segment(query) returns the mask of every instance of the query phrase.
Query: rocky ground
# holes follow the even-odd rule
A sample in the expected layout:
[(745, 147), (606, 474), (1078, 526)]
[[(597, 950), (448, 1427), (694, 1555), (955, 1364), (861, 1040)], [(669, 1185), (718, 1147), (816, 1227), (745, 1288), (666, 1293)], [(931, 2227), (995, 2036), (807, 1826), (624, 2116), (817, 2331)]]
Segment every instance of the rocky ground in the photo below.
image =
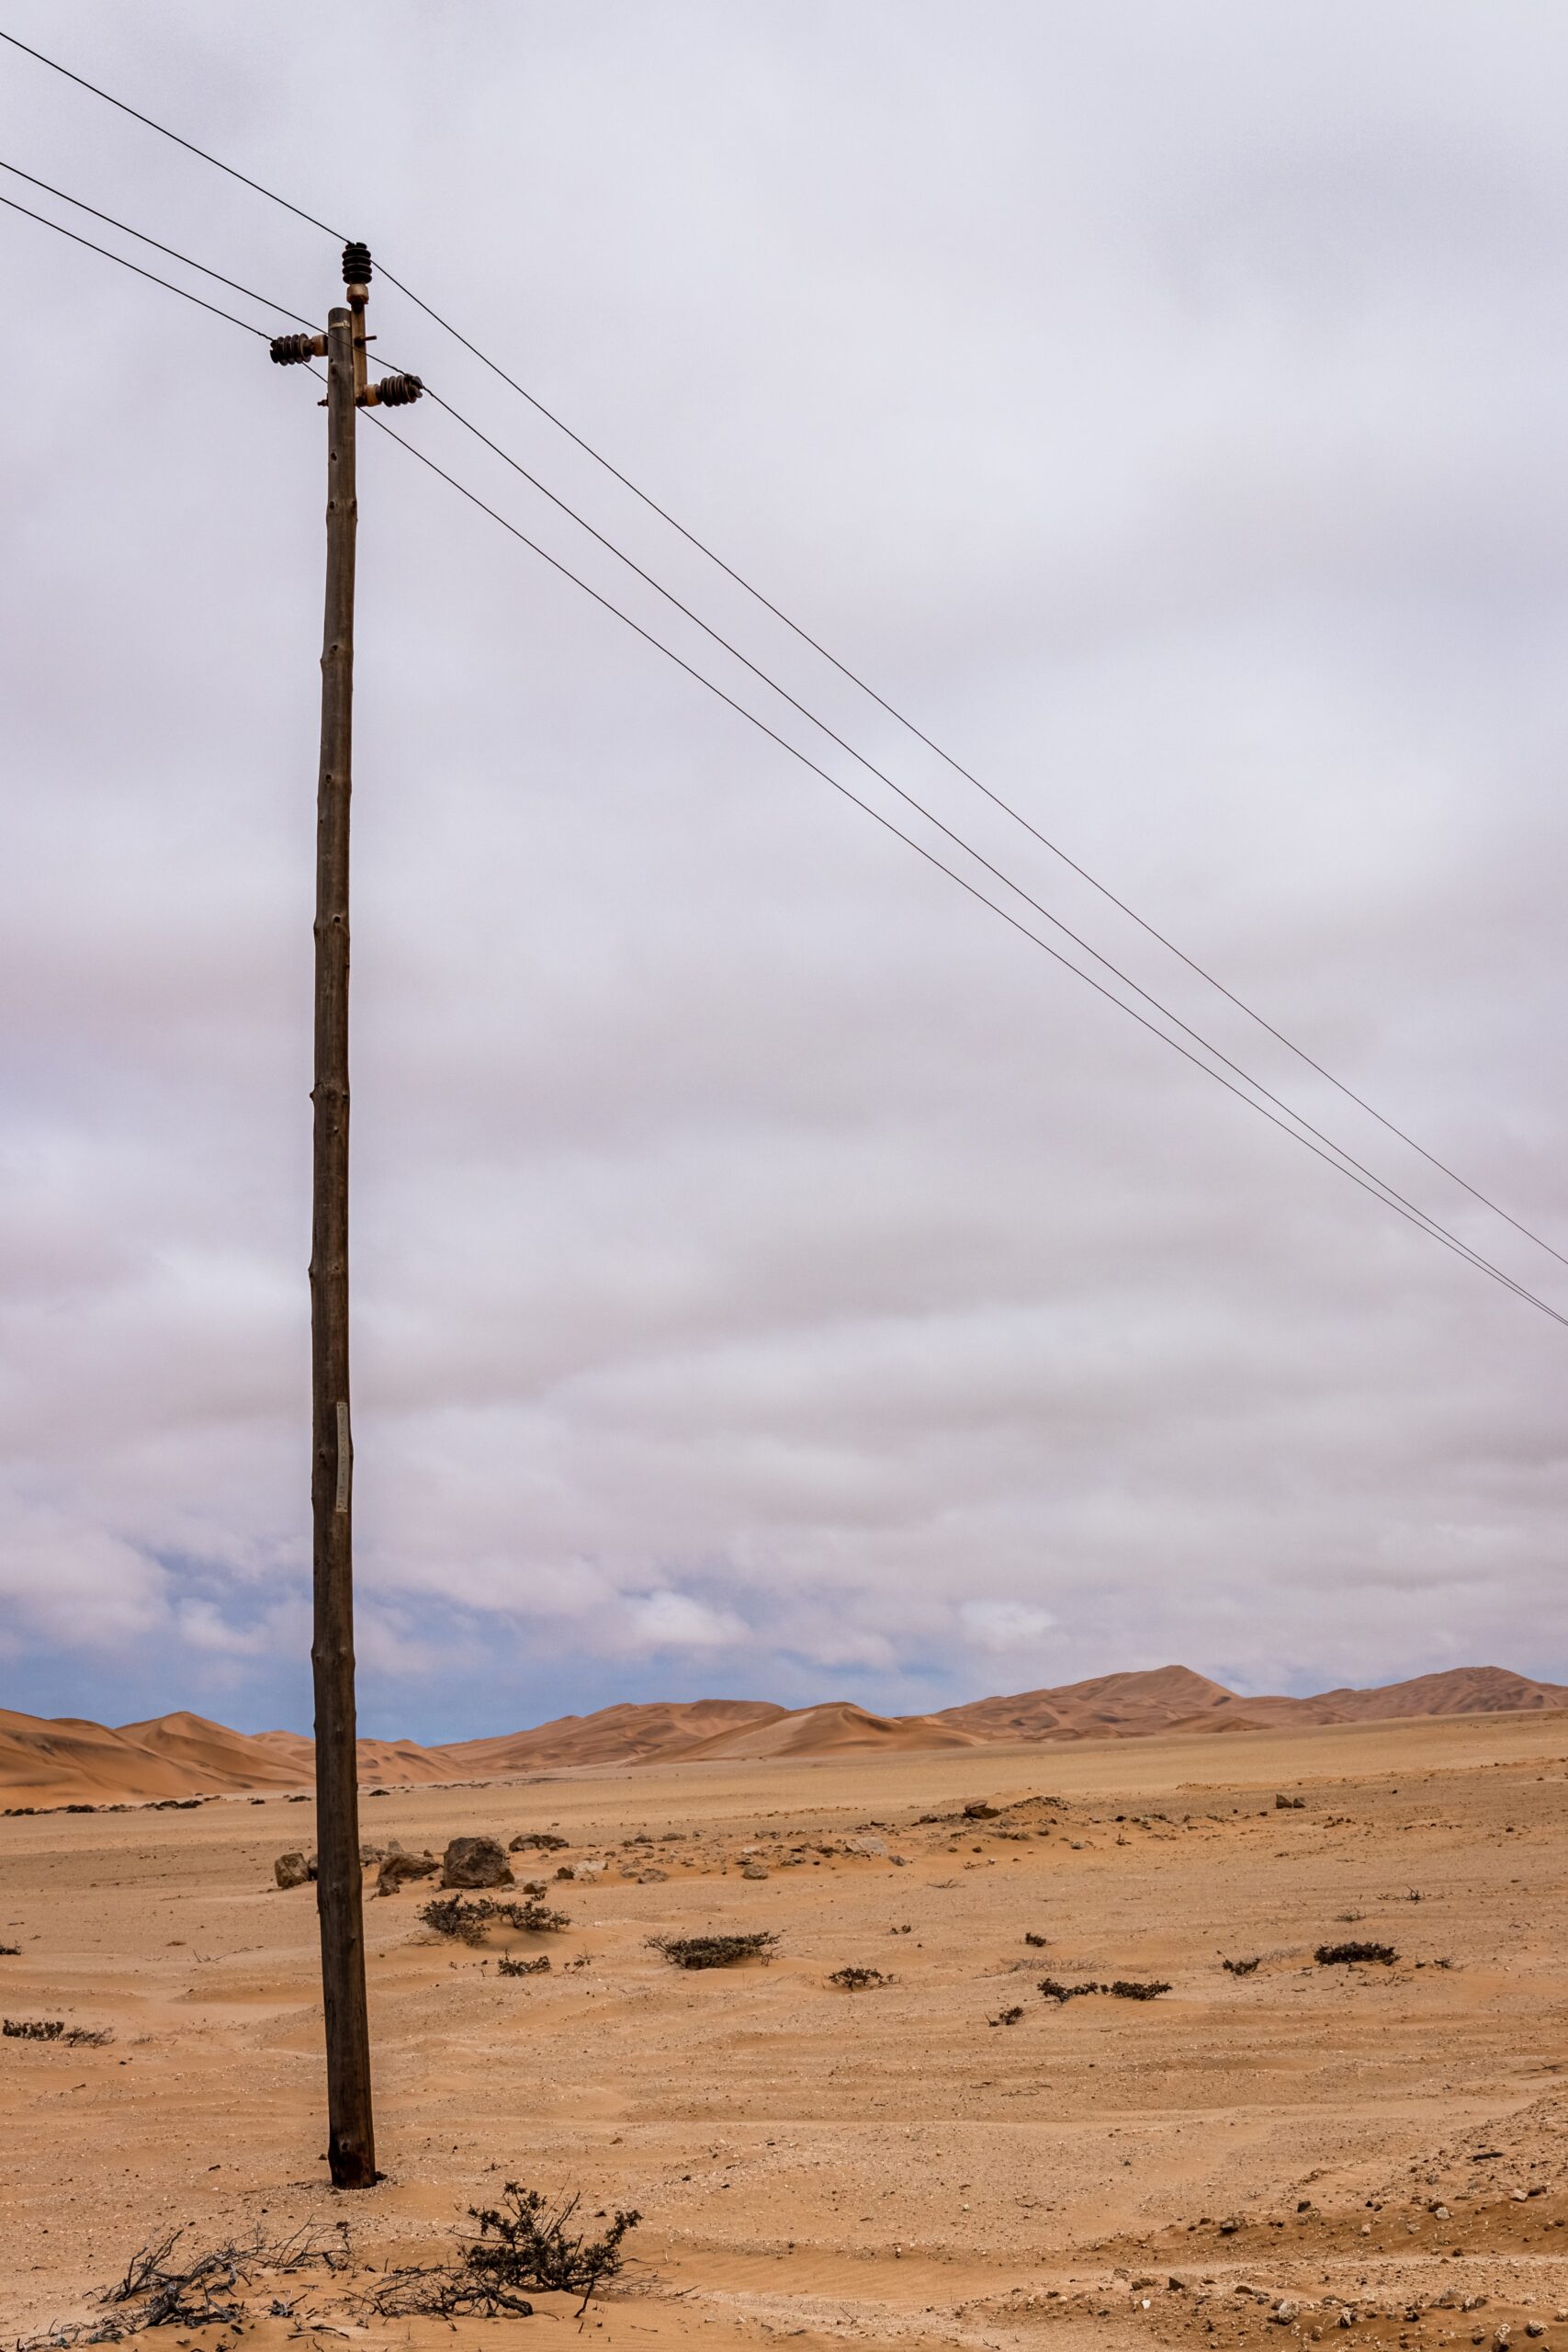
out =
[[(517, 1884), (570, 1924), (536, 1933), (491, 1921), (469, 1945), (423, 1925), (430, 1879), (379, 1898), (368, 1864), (367, 1915), (383, 2185), (348, 2199), (324, 2184), (312, 1886), (276, 1884), (276, 1857), (310, 1849), (310, 1807), (283, 1799), (0, 1820), (0, 1995), (6, 2019), (64, 2026), (55, 2040), (0, 2039), (0, 2323), (13, 2337), (136, 2312), (93, 2300), (142, 2245), (182, 2225), (181, 2260), (229, 2243), (293, 2250), (245, 2256), (220, 2301), (245, 2316), (147, 2336), (163, 2345), (452, 2344), (446, 2322), (373, 2313), (389, 2270), (449, 2259), (470, 2207), (494, 2203), (505, 2180), (583, 2192), (582, 2219), (639, 2208), (631, 2265), (581, 2323), (604, 2344), (1026, 2345), (1087, 2335), (1153, 2343), (1568, 2346), (1568, 2182), (1564, 1830), (1568, 1718), (1543, 1714), (1090, 1747), (663, 1769), (366, 1797), (367, 1843), (440, 1857), (454, 1837), (564, 1838), (508, 1853)], [(695, 1973), (672, 1965), (651, 1937), (773, 1934), (772, 1957)], [(536, 2319), (457, 2320), (462, 2343), (577, 2327), (570, 2299), (541, 2295)], [(1320, 1963), (1317, 1948), (1349, 1941), (1391, 1946), (1393, 1961)]]

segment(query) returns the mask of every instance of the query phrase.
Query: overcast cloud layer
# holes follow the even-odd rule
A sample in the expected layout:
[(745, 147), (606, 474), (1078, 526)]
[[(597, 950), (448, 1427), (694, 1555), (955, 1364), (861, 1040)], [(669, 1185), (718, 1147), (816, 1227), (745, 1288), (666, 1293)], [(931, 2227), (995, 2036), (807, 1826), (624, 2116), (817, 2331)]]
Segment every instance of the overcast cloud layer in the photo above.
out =
[[(371, 432), (363, 455), (355, 809), (355, 1441), (363, 1723), (436, 1737), (498, 1729), (617, 1697), (730, 1692), (909, 1709), (1175, 1657), (1246, 1687), (1318, 1688), (1491, 1659), (1568, 1676), (1563, 1569), (1565, 1335), (1274, 1132), (967, 899)], [(923, 0), (264, 10), (13, 2), (8, 22), (373, 248), (1032, 820), (1350, 1082), (1563, 1250), (1563, 646), (1568, 590), (1568, 20), (1535, 5)], [(308, 1723), (307, 1300), (310, 922), (323, 422), (302, 371), (18, 217), (6, 215), (0, 1661), (7, 1703), (114, 1719), (189, 1703), (250, 1725)], [(391, 289), (377, 287), (382, 359), (420, 371), (990, 857), (1441, 1217), (1563, 1308), (1568, 1274), (1296, 1067), (595, 470)], [(0, 55), (1, 153), (312, 317), (337, 288), (334, 245), (14, 53)], [(429, 404), (397, 426), (885, 809), (897, 805)]]

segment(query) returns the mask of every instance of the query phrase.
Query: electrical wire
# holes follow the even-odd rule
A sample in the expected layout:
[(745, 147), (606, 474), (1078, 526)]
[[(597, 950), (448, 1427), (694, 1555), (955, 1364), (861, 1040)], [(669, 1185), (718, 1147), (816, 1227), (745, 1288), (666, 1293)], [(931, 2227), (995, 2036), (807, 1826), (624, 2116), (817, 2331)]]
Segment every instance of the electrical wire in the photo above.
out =
[[(1278, 1115), (1131, 1005), (863, 798), (678, 653), (413, 444), (368, 410), (365, 416), (394, 443), (751, 725), (1026, 939), (1243, 1102), (1383, 1204), (1566, 1329), (1568, 1317), (1369, 1172), (1359, 1173), (1342, 1148), (1325, 1138), (1327, 1149), (1300, 1131), (1307, 1123), (1283, 1104), (1287, 1118)], [(1246, 1084), (1264, 1091), (1242, 1071)]]
[(307, 327), (314, 330), (316, 322), (182, 252), (0, 157), (0, 169), (20, 179), (177, 261), (206, 277)]
[(1250, 1087), (1399, 1203), (1451, 1239), (1457, 1237), (1249, 1071), (1075, 930), (914, 795), (858, 750), (731, 641), (714, 628), (427, 384), (425, 395), (732, 657), (1050, 925)]
[[(1562, 1315), (1392, 1187), (1064, 926), (1009, 876), (867, 761), (862, 762), (911, 806), (935, 824), (960, 848), (1019, 896), (1037, 912), (1072, 938), (1100, 964), (1133, 989), (1168, 1020), (1172, 1022), (1194, 1040), (1206, 1053), (1212, 1054), (1244, 1082), (1238, 1086), (1055, 947), (993, 899), (970, 880), (907, 832), (661, 640), (411, 442), (391, 429), (369, 410), (366, 411), (367, 419), (481, 512), (535, 553), (699, 684), (705, 685), (713, 695), (994, 913), (997, 914), (1014, 930), (1257, 1113), (1410, 1223), (1534, 1306), (1568, 1329), (1568, 1316)], [(113, 251), (85, 238), (44, 215), (0, 195), (1, 203), (263, 340), (268, 340), (265, 332), (132, 262)], [(693, 615), (688, 615), (721, 645), (730, 650), (768, 684), (785, 697), (794, 707), (855, 758), (863, 757), (816, 717)], [(620, 558), (653, 585), (669, 597), (669, 593), (660, 588), (660, 584), (625, 557)], [(171, 247), (160, 247), (183, 261), (188, 261), (191, 266), (203, 270), (204, 266)], [(96, 215), (130, 234), (141, 235), (110, 215)], [(1284, 1113), (1283, 1118), (1270, 1111), (1256, 1097), (1260, 1094)], [(442, 399), (439, 403), (457, 422), (467, 424), (466, 421)], [(592, 532), (612, 552), (622, 555), (602, 534)], [(492, 448), (496, 447), (478, 428), (468, 426)], [(558, 501), (554, 502), (581, 523), (583, 520)], [(315, 369), (310, 371), (316, 380), (322, 380)], [(300, 314), (287, 311), (286, 315), (299, 317)], [(670, 595), (669, 600), (676, 605), (680, 601)], [(583, 524), (583, 527), (592, 531), (592, 526)], [(1246, 1092), (1243, 1088), (1250, 1088), (1252, 1092)], [(508, 458), (507, 462), (515, 465), (515, 461)], [(526, 469), (516, 467), (519, 473)], [(685, 613), (689, 608), (678, 607)]]
[[(1309, 1053), (1135, 910), (1034, 823), (1024, 813), (985, 783), (773, 601), (615, 465), (382, 263), (378, 263), (378, 273), (411, 302), (631, 493), (649, 509), (855, 686), (953, 771), (1015, 822), (1159, 944), (1352, 1102), (1465, 1192), (1562, 1264), (1568, 1266), (1568, 1255), (1529, 1227), (1425, 1146)], [(222, 160), (14, 34), (0, 28), (0, 39), (73, 83), (326, 234), (339, 239), (342, 233), (270, 187)], [(1091, 947), (1086, 951), (1105, 963)], [(299, 314), (288, 311), (286, 315), (298, 318)], [(823, 723), (808, 713), (818, 726)]]
[(1, 204), (37, 221), (77, 243), (134, 272), (140, 277), (175, 294), (262, 340), (271, 341), (265, 330), (253, 325), (199, 296), (85, 237), (11, 198), (0, 195)]

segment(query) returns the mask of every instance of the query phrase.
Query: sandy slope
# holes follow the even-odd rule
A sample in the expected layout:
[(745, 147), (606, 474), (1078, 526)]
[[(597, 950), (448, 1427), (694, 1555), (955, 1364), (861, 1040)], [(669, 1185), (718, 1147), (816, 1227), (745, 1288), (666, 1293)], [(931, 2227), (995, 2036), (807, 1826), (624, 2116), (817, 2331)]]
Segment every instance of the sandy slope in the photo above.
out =
[[(360, 1742), (360, 1777), (365, 1786), (444, 1785), (536, 1771), (625, 1763), (909, 1751), (1023, 1740), (1049, 1743), (1248, 1731), (1272, 1726), (1556, 1709), (1568, 1705), (1568, 1690), (1498, 1668), (1461, 1668), (1382, 1689), (1337, 1690), (1311, 1698), (1241, 1697), (1182, 1667), (1099, 1677), (1079, 1684), (977, 1702), (932, 1715), (888, 1718), (838, 1701), (792, 1712), (768, 1702), (722, 1700), (615, 1705), (586, 1717), (566, 1717), (528, 1731), (428, 1748), (409, 1740)], [(57, 1806), (73, 1803), (145, 1802), (196, 1795), (309, 1787), (313, 1771), (311, 1741), (284, 1730), (247, 1736), (186, 1712), (118, 1728), (0, 1713), (0, 1789), (14, 1805)]]
[[(174, 1813), (6, 1819), (0, 1837), (0, 2009), (113, 2030), (98, 2050), (0, 2040), (0, 2332), (71, 2316), (152, 2231), (188, 2221), (195, 2244), (348, 2219), (357, 2250), (344, 2277), (256, 2277), (246, 2346), (284, 2352), (312, 2312), (369, 2347), (499, 2344), (493, 2326), (361, 2322), (343, 2302), (389, 2263), (434, 2259), (505, 2177), (584, 2189), (589, 2211), (635, 2202), (646, 2271), (588, 2323), (606, 2346), (872, 2345), (1354, 2346), (1457, 2352), (1537, 2320), (1542, 2352), (1568, 2352), (1568, 1715), (1532, 1713), (1240, 1735), (591, 1769), (534, 1787), (401, 1791), (365, 1803), (366, 1834), (434, 1847), (458, 1831), (554, 1826), (569, 1866), (607, 1865), (551, 1890), (571, 1917), (562, 1935), (453, 1948), (420, 1927), (416, 1894), (366, 1906), (384, 2186), (347, 2200), (324, 2188), (313, 1900), (271, 1885), (272, 1854), (310, 1838), (310, 1811), (276, 1798)], [(645, 1939), (716, 1926), (777, 1931), (774, 1964), (693, 1976), (669, 1968)], [(1168, 1980), (1156, 2001), (1042, 1997), (1042, 1978)], [(1351, 1934), (1395, 1945), (1393, 1967), (1319, 1968), (1313, 1947)], [(493, 1960), (504, 1947), (552, 1952), (547, 1975), (500, 1980)], [(883, 1988), (846, 1995), (826, 1981), (845, 1962), (891, 1973)], [(519, 2341), (566, 2346), (571, 2319), (557, 2303)], [(1269, 2309), (1288, 2290), (1299, 2313), (1271, 2324)], [(217, 2330), (180, 2338), (216, 2352)]]

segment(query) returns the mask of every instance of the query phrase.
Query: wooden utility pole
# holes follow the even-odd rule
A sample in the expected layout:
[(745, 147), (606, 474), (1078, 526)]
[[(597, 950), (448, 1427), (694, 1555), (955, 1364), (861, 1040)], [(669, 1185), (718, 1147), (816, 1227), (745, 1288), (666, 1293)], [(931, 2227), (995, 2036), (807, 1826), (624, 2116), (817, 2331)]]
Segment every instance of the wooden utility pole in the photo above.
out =
[(331, 310), (326, 335), (281, 336), (271, 345), (274, 359), (284, 365), (325, 356), (327, 365), (328, 481), (326, 577), (318, 790), (311, 1255), (313, 1633), (318, 1906), (321, 1952), (328, 2105), (328, 2157), (334, 2188), (365, 2188), (376, 2180), (358, 1823), (352, 1572), (352, 1441), (349, 1379), (348, 1143), (349, 872), (354, 624), (356, 525), (355, 428), (359, 405), (403, 403), (419, 396), (419, 379), (402, 376), (367, 385), (365, 314), (372, 267), (367, 247), (350, 243), (343, 254), (347, 306)]

